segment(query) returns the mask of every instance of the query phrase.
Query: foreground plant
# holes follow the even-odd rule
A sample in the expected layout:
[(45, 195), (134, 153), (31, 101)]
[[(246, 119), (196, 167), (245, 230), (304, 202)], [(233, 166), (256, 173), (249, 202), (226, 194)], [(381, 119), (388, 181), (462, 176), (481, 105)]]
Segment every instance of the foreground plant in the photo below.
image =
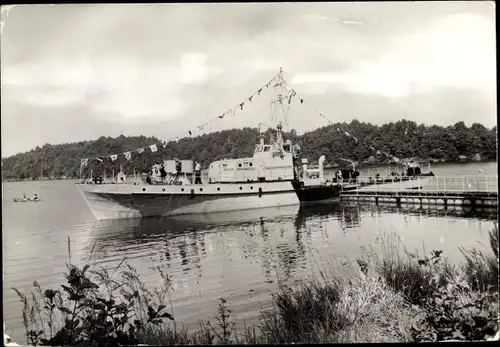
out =
[[(174, 319), (163, 304), (156, 305), (151, 297), (151, 293), (139, 284), (138, 278), (132, 269), (122, 272), (122, 283), (115, 282), (106, 270), (89, 272), (89, 265), (85, 266), (81, 269), (72, 265), (68, 265), (68, 272), (65, 276), (67, 284), (61, 286), (62, 290), (56, 290), (48, 289), (43, 292), (39, 285), (35, 281), (34, 286), (38, 297), (32, 292), (30, 302), (26, 296), (18, 290), (14, 289), (23, 303), (23, 322), (25, 327), (28, 345), (88, 345), (107, 344), (134, 345), (140, 343), (138, 336), (150, 325), (157, 325), (165, 319)], [(40, 301), (44, 303), (42, 310)], [(42, 319), (42, 311), (46, 318)], [(58, 324), (55, 317), (59, 317)]]
[(499, 232), (498, 225), (496, 222), (493, 229), (489, 232), (490, 246), (492, 253), (488, 254), (475, 248), (468, 250), (460, 247), (460, 250), (464, 256), (465, 262), (462, 267), (468, 281), (471, 285), (472, 289), (477, 290), (481, 292), (490, 291), (498, 292), (499, 276)]
[(492, 254), (487, 254), (476, 249), (468, 250), (460, 248), (465, 257), (465, 263), (452, 273), (446, 273), (446, 285), (439, 281), (434, 276), (428, 284), (433, 288), (432, 295), (427, 296), (422, 305), (423, 312), (420, 318), (423, 327), (413, 329), (412, 333), (415, 341), (478, 340), (484, 340), (498, 332), (499, 328), (499, 314), (498, 269), (499, 265), (498, 254), (498, 247), (499, 233), (498, 226), (496, 222), (489, 234)]
[(406, 258), (398, 254), (389, 259), (387, 257), (382, 259), (375, 257), (377, 271), (384, 277), (393, 290), (402, 293), (407, 301), (412, 304), (419, 312), (415, 317), (411, 332), (413, 341), (484, 340), (491, 336), (495, 335), (499, 328), (498, 323), (499, 302), (498, 289), (498, 228), (496, 224), (490, 234), (490, 243), (492, 254), (476, 250), (461, 250), (465, 257), (465, 262), (459, 266), (451, 266), (442, 256), (442, 251), (436, 250), (432, 251), (430, 256), (418, 257), (409, 253), (405, 250)]
[(490, 336), (494, 336), (498, 328), (498, 293), (472, 291), (470, 286), (463, 278), (457, 277), (444, 286), (438, 286), (432, 296), (428, 297), (422, 307), (422, 311), (417, 320), (420, 324), (412, 327), (412, 334), (413, 340), (418, 342), (427, 341), (464, 340), (472, 341), (484, 340)]

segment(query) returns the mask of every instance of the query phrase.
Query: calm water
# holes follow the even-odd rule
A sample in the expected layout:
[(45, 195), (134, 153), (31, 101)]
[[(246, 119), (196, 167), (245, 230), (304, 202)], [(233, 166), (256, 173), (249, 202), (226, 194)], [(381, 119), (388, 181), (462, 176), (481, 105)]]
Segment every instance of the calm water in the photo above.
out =
[[(115, 266), (126, 256), (129, 263), (137, 268), (144, 280), (152, 286), (159, 284), (159, 279), (152, 269), (153, 265), (162, 265), (173, 278), (175, 290), (172, 295), (175, 318), (186, 325), (196, 323), (198, 319), (212, 319), (216, 312), (218, 298), (225, 297), (240, 322), (244, 319), (250, 322), (258, 314), (258, 310), (269, 301), (269, 293), (277, 291), (277, 280), (291, 282), (309, 278), (319, 269), (341, 275), (346, 271), (342, 264), (345, 259), (354, 260), (363, 254), (362, 247), (376, 245), (383, 233), (397, 233), (409, 249), (421, 249), (424, 241), (426, 250), (441, 249), (454, 263), (462, 258), (457, 246), (487, 248), (489, 231), (497, 217), (496, 209), (473, 213), (466, 209), (445, 209), (436, 206), (422, 209), (416, 206), (401, 207), (331, 203), (312, 206), (217, 214), (206, 216), (96, 222), (71, 180), (39, 182), (3, 183), (3, 216), (4, 316), (7, 332), (18, 342), (24, 342), (21, 311), (21, 305), (11, 287), (16, 287), (28, 293), (35, 279), (43, 286), (55, 288), (64, 280), (62, 275), (68, 258), (67, 237), (71, 239), (72, 262), (79, 265), (87, 262), (93, 247), (90, 263), (100, 264), (108, 268)], [(497, 163), (458, 165), (433, 165), (432, 170), (439, 176), (475, 175), (481, 167), (483, 174), (497, 174)], [(22, 196), (23, 192), (30, 196), (37, 192), (43, 201), (38, 203), (13, 203), (13, 197)]]

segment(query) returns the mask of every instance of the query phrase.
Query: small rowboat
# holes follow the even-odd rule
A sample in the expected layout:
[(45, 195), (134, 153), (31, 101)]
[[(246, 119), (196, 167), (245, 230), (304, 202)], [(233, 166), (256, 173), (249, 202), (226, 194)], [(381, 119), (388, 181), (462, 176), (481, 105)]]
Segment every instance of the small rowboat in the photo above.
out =
[(14, 202), (39, 202), (43, 200), (36, 198), (38, 199), (28, 198), (13, 198)]

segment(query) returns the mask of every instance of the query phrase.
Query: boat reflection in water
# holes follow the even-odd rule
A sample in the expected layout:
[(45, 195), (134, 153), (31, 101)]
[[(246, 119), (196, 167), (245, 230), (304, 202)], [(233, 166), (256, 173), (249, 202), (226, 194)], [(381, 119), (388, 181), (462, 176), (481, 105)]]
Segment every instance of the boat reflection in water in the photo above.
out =
[[(167, 267), (179, 265), (183, 268), (181, 272), (188, 272), (188, 263), (199, 263), (207, 257), (217, 257), (224, 256), (230, 253), (243, 253), (238, 256), (243, 257), (245, 252), (254, 254), (258, 248), (267, 254), (272, 248), (273, 242), (267, 244), (269, 228), (273, 231), (281, 230), (281, 236), (286, 230), (293, 229), (295, 219), (301, 215), (299, 205), (293, 205), (279, 208), (271, 208), (203, 214), (133, 219), (109, 220), (96, 222), (94, 229), (94, 238), (92, 246), (92, 258), (94, 262), (102, 264), (120, 262), (124, 257), (128, 259), (141, 258), (158, 258), (163, 263), (167, 262)], [(273, 244), (289, 255), (292, 251), (285, 249), (297, 242), (297, 237), (287, 241), (287, 245)], [(265, 244), (261, 246), (254, 243), (253, 239), (258, 232)], [(262, 260), (263, 265), (267, 262), (265, 255)], [(176, 259), (181, 263), (174, 265)], [(301, 227), (297, 227), (297, 233)], [(114, 263), (108, 266), (113, 267)]]
[(122, 230), (137, 233), (144, 235), (157, 235), (172, 236), (186, 232), (202, 230), (208, 230), (219, 227), (225, 227), (235, 225), (241, 226), (267, 220), (270, 221), (275, 221), (281, 218), (289, 219), (294, 217), (299, 214), (300, 209), (300, 205), (292, 205), (279, 208), (268, 208), (239, 211), (221, 212), (202, 214), (183, 215), (164, 217), (155, 217), (100, 221), (96, 222), (96, 229), (101, 230)]
[(478, 219), (495, 221), (497, 217), (497, 208), (474, 208), (457, 206), (429, 205), (420, 206), (411, 204), (400, 206), (386, 204), (382, 205), (332, 202), (334, 203), (318, 203), (307, 205), (297, 205), (278, 208), (270, 208), (202, 214), (172, 216), (98, 221), (94, 224), (93, 240), (95, 244), (93, 253), (99, 252), (105, 245), (118, 247), (122, 250), (126, 251), (125, 245), (132, 243), (147, 243), (153, 240), (162, 240), (180, 237), (193, 237), (198, 234), (202, 235), (217, 232), (235, 232), (249, 228), (262, 227), (267, 224), (275, 226), (279, 229), (289, 228), (297, 233), (307, 231), (308, 227), (313, 228), (322, 221), (329, 220), (337, 221), (341, 229), (348, 228), (355, 228), (361, 225), (362, 214), (371, 217), (383, 214), (406, 215), (425, 217)]
[[(407, 220), (411, 215), (420, 221), (426, 218), (497, 220), (497, 210), (493, 208), (485, 208), (449, 207), (429, 205), (425, 206), (409, 205), (405, 206), (345, 203), (334, 202), (308, 205), (203, 214), (99, 221), (95, 223), (91, 242), (87, 243), (88, 252), (92, 251), (92, 258), (95, 262), (102, 263), (120, 261), (125, 257), (132, 259), (164, 254), (168, 262), (172, 259), (170, 246), (178, 245), (183, 248), (186, 243), (195, 248), (190, 256), (200, 261), (203, 254), (207, 255), (206, 241), (215, 254), (223, 250), (213, 248), (221, 246), (225, 251), (234, 254), (240, 252), (242, 247), (251, 253), (253, 248), (266, 248), (265, 253), (280, 252), (280, 245), (273, 242), (286, 240), (289, 254), (291, 249), (302, 248), (300, 243), (303, 238), (309, 238), (309, 242), (312, 246), (311, 235), (318, 232), (324, 235), (325, 239), (336, 235), (335, 229), (345, 232), (349, 229), (361, 228), (362, 218), (370, 219), (377, 224), (383, 216), (392, 215), (396, 218)], [(259, 240), (260, 245), (254, 244), (257, 233), (262, 236)], [(184, 259), (185, 251), (179, 250), (180, 257)], [(273, 234), (268, 242), (269, 232)]]

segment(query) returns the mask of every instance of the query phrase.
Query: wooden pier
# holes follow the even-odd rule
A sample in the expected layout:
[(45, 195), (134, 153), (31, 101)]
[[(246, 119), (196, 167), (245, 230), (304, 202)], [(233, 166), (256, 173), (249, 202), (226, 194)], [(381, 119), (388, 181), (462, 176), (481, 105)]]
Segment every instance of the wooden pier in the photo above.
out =
[(419, 189), (384, 189), (383, 185), (379, 186), (361, 187), (355, 190), (350, 190), (341, 192), (341, 199), (345, 201), (352, 201), (384, 203), (430, 205), (434, 204), (447, 206), (496, 207), (498, 203), (497, 175), (484, 176), (480, 175), (478, 176), (446, 177), (435, 177), (431, 179)]

